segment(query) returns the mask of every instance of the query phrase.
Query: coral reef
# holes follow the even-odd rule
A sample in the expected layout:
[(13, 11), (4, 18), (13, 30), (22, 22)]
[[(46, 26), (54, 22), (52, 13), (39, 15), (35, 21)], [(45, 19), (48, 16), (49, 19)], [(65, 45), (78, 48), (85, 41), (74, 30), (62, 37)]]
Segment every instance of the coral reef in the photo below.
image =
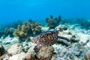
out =
[[(20, 24), (19, 26), (18, 23), (15, 23), (16, 26), (15, 27), (14, 25), (15, 31), (14, 29), (10, 29), (11, 26), (9, 25), (7, 28), (5, 26), (4, 28), (6, 28), (5, 30), (4, 32), (4, 29), (2, 32), (0, 29), (0, 35), (2, 36), (6, 35), (6, 36), (3, 40), (3, 36), (1, 39), (0, 37), (0, 60), (90, 60), (90, 30), (85, 29), (81, 29), (80, 25), (68, 25), (71, 24), (70, 20), (67, 22), (69, 23), (65, 22), (66, 23), (68, 24), (66, 24), (62, 23), (62, 25), (56, 26), (61, 22), (61, 18), (59, 15), (59, 18), (53, 18), (52, 14), (50, 17), (52, 19), (47, 18), (47, 22), (49, 27), (45, 27), (41, 28), (41, 24), (37, 23), (39, 22), (32, 21), (30, 18), (30, 20), (23, 23), (23, 24), (19, 22)], [(55, 34), (57, 30), (62, 32), (59, 33), (61, 34), (58, 34), (58, 36), (62, 36), (67, 38), (71, 41), (69, 42), (62, 39), (56, 40), (58, 39), (54, 39), (58, 37), (57, 36), (56, 34)], [(35, 37), (36, 38), (34, 42), (38, 44), (36, 44), (33, 43), (29, 40), (30, 39), (34, 40), (31, 38)], [(40, 45), (40, 49), (36, 52), (34, 48)], [(13, 35), (17, 37), (9, 37), (12, 36), (12, 35), (13, 30), (14, 31)], [(41, 34), (40, 33), (43, 31), (47, 31), (47, 34), (46, 32)], [(86, 26), (84, 27), (89, 29), (89, 27)], [(16, 30), (16, 27), (18, 24), (18, 28)], [(36, 35), (40, 36), (38, 39)], [(1, 26), (1, 29), (3, 29), (3, 28), (3, 26)], [(51, 31), (51, 30), (53, 30), (52, 34)], [(21, 39), (22, 41), (21, 43), (20, 41)], [(53, 28), (54, 28), (56, 29), (51, 29)], [(61, 31), (62, 29), (64, 31)], [(55, 42), (59, 41), (58, 42), (58, 43)], [(50, 28), (50, 31), (47, 30), (49, 30)], [(38, 35), (39, 33), (40, 35)], [(50, 37), (49, 35), (50, 33)], [(10, 36), (7, 36), (8, 35)], [(29, 39), (28, 38), (29, 36)], [(19, 40), (18, 39), (19, 37)]]
[(89, 29), (90, 27), (90, 21), (89, 21), (86, 19), (77, 19), (78, 22), (76, 23), (78, 23), (83, 27), (81, 28)]
[(7, 50), (8, 54), (9, 54), (13, 55), (18, 54), (24, 51), (23, 46), (19, 43), (17, 43), (13, 45)]
[(0, 39), (3, 35), (3, 38), (7, 37), (9, 34), (11, 38), (12, 37), (13, 37), (14, 28), (17, 28), (18, 25), (22, 25), (23, 23), (23, 22), (19, 20), (19, 21), (11, 23), (12, 24), (0, 25)]
[(3, 36), (4, 38), (9, 35), (11, 36), (9, 37), (13, 37), (13, 33), (14, 29), (13, 28), (7, 29), (9, 28), (5, 28), (4, 35)]
[(18, 37), (19, 40), (21, 40), (24, 39), (22, 40), (26, 39), (29, 35), (27, 31), (27, 27), (24, 25), (22, 25), (22, 28), (19, 24), (18, 27), (19, 28), (14, 30), (16, 31), (12, 34), (17, 37)]
[(4, 38), (8, 36), (9, 34), (11, 38), (12, 36), (13, 38), (13, 33), (14, 29), (12, 28), (8, 29), (10, 28), (5, 28), (5, 30), (4, 31), (0, 31), (0, 37), (3, 37)]
[(65, 44), (66, 45), (70, 45), (74, 43), (79, 41), (79, 37), (75, 32), (75, 31), (69, 29), (65, 26), (64, 25), (60, 25), (58, 26), (54, 29), (59, 30), (61, 30), (59, 29), (63, 30), (61, 34), (58, 36), (62, 36), (67, 38), (71, 41), (69, 42), (68, 42), (62, 39), (59, 39), (57, 43)]
[(25, 39), (31, 35), (36, 35), (41, 33), (42, 32), (41, 28), (41, 24), (40, 24), (36, 22), (34, 22), (30, 20), (30, 21), (23, 22), (25, 23), (22, 25), (22, 28), (19, 24), (18, 27), (19, 28), (14, 30), (16, 31), (12, 34), (15, 36), (19, 38), (19, 41), (21, 39)]
[(47, 26), (49, 26), (50, 29), (54, 29), (60, 22), (61, 20), (61, 16), (60, 16), (57, 18), (53, 18), (52, 14), (51, 16), (50, 14), (50, 19), (48, 18), (46, 18)]
[(40, 53), (38, 55), (38, 59), (41, 60), (50, 60), (52, 57), (54, 50), (54, 48), (52, 47), (42, 47), (38, 53)]

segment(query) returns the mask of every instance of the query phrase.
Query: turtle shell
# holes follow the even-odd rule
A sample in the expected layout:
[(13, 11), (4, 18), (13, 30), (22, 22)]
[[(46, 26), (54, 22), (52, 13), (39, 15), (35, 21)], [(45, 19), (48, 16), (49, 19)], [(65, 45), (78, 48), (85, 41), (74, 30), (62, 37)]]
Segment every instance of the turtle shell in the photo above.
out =
[(50, 46), (56, 43), (58, 39), (58, 32), (52, 31), (47, 31), (49, 32), (45, 32), (34, 38), (33, 37), (33, 41), (31, 42), (35, 43), (40, 46)]

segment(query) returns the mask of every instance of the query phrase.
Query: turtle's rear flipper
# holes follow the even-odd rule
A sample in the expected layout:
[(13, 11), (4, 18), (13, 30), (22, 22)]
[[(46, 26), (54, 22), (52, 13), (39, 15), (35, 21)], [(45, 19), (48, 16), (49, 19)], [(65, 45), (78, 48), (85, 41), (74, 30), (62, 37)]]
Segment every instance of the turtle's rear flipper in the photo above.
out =
[(68, 39), (68, 38), (60, 36), (57, 36), (61, 39), (63, 39), (69, 42), (71, 41)]
[(34, 51), (37, 52), (40, 50), (41, 46), (38, 46), (38, 45), (34, 47)]

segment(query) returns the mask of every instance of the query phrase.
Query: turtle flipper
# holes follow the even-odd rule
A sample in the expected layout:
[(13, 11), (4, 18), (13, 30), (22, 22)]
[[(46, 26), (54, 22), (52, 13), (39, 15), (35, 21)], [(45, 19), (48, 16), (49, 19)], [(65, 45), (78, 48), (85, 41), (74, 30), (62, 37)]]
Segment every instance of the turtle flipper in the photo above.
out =
[(41, 46), (38, 46), (38, 45), (34, 47), (34, 51), (37, 52), (40, 50)]
[(58, 36), (58, 38), (63, 39), (69, 42), (71, 41), (68, 39), (68, 38), (60, 36)]

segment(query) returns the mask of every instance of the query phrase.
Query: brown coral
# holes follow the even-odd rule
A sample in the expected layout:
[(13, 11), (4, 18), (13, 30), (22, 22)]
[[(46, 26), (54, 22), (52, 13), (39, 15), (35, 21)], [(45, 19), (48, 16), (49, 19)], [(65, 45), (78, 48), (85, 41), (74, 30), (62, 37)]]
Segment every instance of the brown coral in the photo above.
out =
[(46, 18), (47, 26), (49, 26), (50, 29), (52, 29), (56, 27), (59, 23), (61, 20), (61, 16), (60, 16), (57, 18), (53, 18), (52, 14), (51, 16), (50, 14), (50, 19), (48, 18)]
[(18, 27), (19, 28), (14, 30), (16, 31), (12, 34), (20, 39), (24, 39), (28, 37), (29, 36), (26, 30), (27, 29), (25, 25), (22, 25), (22, 28), (19, 24)]
[(15, 36), (19, 38), (19, 41), (21, 39), (25, 39), (31, 35), (36, 35), (41, 33), (41, 24), (40, 24), (36, 22), (27, 21), (25, 22), (24, 23), (21, 28), (20, 24), (19, 26), (18, 24), (18, 30), (17, 28), (13, 34)]
[[(42, 31), (41, 31), (41, 24), (37, 22), (34, 22), (35, 21), (29, 20), (29, 21), (24, 22), (24, 25), (27, 26), (30, 29), (28, 32), (30, 32), (30, 34), (32, 34), (32, 35), (37, 35), (37, 34), (40, 34)], [(31, 32), (30, 31), (31, 31)]]

